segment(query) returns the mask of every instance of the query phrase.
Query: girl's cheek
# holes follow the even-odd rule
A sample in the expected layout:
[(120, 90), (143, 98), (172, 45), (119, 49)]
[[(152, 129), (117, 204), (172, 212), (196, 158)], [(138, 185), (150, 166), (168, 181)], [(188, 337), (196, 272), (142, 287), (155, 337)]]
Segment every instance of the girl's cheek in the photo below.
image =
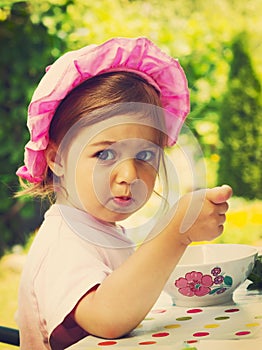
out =
[(152, 192), (153, 192), (156, 180), (156, 173), (151, 173), (153, 174), (145, 174), (147, 175), (144, 181), (146, 183), (148, 190), (150, 196)]

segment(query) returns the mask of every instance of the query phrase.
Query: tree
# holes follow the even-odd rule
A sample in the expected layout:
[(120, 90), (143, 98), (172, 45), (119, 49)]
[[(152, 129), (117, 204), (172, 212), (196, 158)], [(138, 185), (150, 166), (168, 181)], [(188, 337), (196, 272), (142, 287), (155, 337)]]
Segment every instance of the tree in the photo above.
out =
[(42, 217), (39, 210), (39, 203), (16, 201), (11, 197), (19, 185), (15, 173), (23, 158), (23, 146), (28, 139), (28, 132), (26, 128), (26, 108), (34, 90), (47, 65), (51, 63), (65, 51), (79, 48), (92, 43), (100, 43), (114, 36), (146, 36), (172, 56), (178, 57), (188, 77), (191, 94), (191, 112), (187, 122), (197, 137), (202, 147), (206, 159), (213, 168), (208, 172), (214, 186), (216, 178), (218, 134), (217, 127), (220, 116), (220, 101), (225, 89), (228, 73), (232, 37), (244, 28), (249, 34), (249, 41), (245, 43), (252, 55), (252, 61), (261, 80), (262, 72), (261, 19), (262, 1), (252, 0), (252, 4), (235, 0), (215, 0), (211, 1), (201, 0), (185, 0), (181, 2), (165, 0), (165, 6), (159, 0), (103, 0), (97, 1), (75, 0), (0, 0), (0, 116), (1, 120), (0, 135), (0, 193), (1, 197), (0, 210), (0, 257), (4, 247), (10, 247), (16, 243), (22, 243), (27, 235), (40, 223)]
[(220, 164), (218, 173), (219, 183), (229, 183), (233, 188), (235, 195), (251, 199), (254, 198), (262, 199), (262, 121), (261, 86), (252, 66), (252, 62), (246, 49), (247, 37), (245, 34), (239, 34), (232, 43), (232, 51), (233, 57), (228, 81), (227, 90), (222, 101), (221, 111), (221, 115), (219, 123), (219, 131), (221, 143), (220, 152)]
[(13, 4), (10, 12), (6, 19), (0, 22), (0, 41), (1, 45), (0, 66), (0, 114), (1, 118), (0, 139), (0, 170), (0, 191), (1, 195), (0, 210), (1, 217), (0, 226), (0, 257), (6, 248), (18, 243), (23, 244), (31, 230), (36, 228), (42, 218), (40, 208), (40, 203), (36, 201), (15, 200), (13, 197), (14, 191), (18, 190), (18, 181), (15, 173), (23, 158), (23, 145), (28, 141), (28, 132), (26, 128), (26, 124), (27, 106), (32, 94), (33, 88), (38, 82), (43, 73), (46, 66), (55, 59), (51, 54), (54, 47), (59, 52), (64, 47), (60, 39), (49, 34), (43, 24), (33, 24), (31, 20), (28, 6), (26, 2), (21, 2)]

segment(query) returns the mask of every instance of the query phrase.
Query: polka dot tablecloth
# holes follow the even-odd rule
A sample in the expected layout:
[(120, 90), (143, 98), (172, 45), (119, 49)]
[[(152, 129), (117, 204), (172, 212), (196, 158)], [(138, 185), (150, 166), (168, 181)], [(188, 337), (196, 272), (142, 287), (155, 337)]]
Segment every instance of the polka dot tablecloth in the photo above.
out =
[(247, 293), (246, 286), (242, 286), (235, 294), (233, 302), (226, 305), (220, 305), (216, 306), (191, 308), (179, 307), (172, 305), (170, 298), (166, 296), (159, 299), (155, 306), (139, 326), (124, 338), (113, 340), (106, 340), (90, 336), (67, 349), (76, 350), (105, 349), (125, 349), (129, 350), (142, 349), (198, 350), (213, 349), (211, 350), (221, 349), (223, 350), (262, 349), (262, 293), (253, 291)]

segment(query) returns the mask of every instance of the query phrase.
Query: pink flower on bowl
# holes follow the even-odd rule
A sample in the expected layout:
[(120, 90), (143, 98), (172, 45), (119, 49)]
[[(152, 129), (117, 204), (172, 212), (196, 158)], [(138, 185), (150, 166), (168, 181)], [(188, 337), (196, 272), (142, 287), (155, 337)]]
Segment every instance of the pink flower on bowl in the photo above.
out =
[(208, 294), (211, 290), (211, 286), (213, 285), (213, 281), (211, 276), (209, 275), (204, 275), (200, 272), (192, 271), (188, 273), (186, 273), (185, 277), (181, 277), (175, 281), (175, 285), (178, 289), (180, 293), (186, 296), (190, 297), (195, 295), (196, 296), (203, 296)]

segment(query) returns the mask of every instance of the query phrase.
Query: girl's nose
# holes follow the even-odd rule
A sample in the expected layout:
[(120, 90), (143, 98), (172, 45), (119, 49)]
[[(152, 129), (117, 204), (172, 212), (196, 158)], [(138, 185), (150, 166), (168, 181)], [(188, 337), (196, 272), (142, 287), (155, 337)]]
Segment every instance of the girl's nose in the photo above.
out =
[(121, 162), (115, 167), (114, 171), (115, 175), (115, 179), (118, 184), (124, 183), (129, 184), (138, 179), (138, 174), (135, 159), (129, 158), (131, 159), (127, 159)]

